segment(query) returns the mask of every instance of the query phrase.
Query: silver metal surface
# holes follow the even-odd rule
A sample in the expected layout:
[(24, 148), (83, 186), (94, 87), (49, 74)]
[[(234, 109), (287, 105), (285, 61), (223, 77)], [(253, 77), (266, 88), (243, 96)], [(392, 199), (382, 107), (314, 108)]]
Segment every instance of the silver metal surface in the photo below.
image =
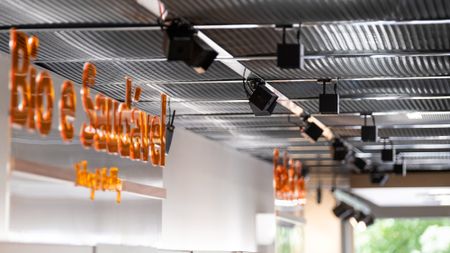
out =
[[(301, 120), (298, 116), (303, 112), (309, 113), (359, 150), (357, 155), (381, 163), (378, 148), (383, 144), (360, 142), (361, 111), (373, 112), (380, 130), (379, 137), (389, 137), (399, 148), (405, 148), (405, 154), (422, 153), (424, 146), (430, 156), (415, 160), (414, 168), (438, 168), (444, 159), (439, 154), (450, 145), (450, 45), (450, 2), (443, 0), (318, 0), (314, 1), (300, 0), (245, 0), (233, 1), (211, 0), (163, 0), (172, 17), (181, 16), (191, 21), (199, 31), (199, 36), (220, 54), (205, 74), (199, 75), (183, 62), (166, 62), (162, 46), (164, 35), (156, 24), (157, 13), (152, 13), (132, 0), (75, 0), (68, 3), (55, 0), (23, 1), (3, 0), (0, 4), (0, 25), (5, 29), (12, 26), (25, 27), (26, 33), (38, 35), (41, 40), (39, 58), (34, 62), (80, 84), (82, 67), (85, 61), (93, 61), (98, 69), (97, 83), (93, 89), (117, 99), (124, 99), (124, 75), (132, 76), (134, 84), (143, 87), (142, 101), (135, 106), (151, 113), (159, 113), (159, 92), (166, 92), (171, 98), (171, 109), (177, 109), (175, 124), (239, 150), (267, 160), (271, 159), (273, 148), (287, 149), (310, 166), (330, 166), (338, 170), (346, 169), (344, 165), (332, 161), (328, 149), (329, 142), (322, 138), (313, 145), (300, 137)], [(263, 78), (280, 98), (274, 115), (267, 117), (255, 117), (247, 104), (247, 98), (242, 86), (244, 72), (247, 77), (252, 74)], [(286, 33), (286, 43), (295, 43), (298, 29), (305, 49), (305, 69), (278, 69), (275, 55), (282, 36), (281, 29), (273, 24), (295, 24)], [(316, 81), (320, 78), (329, 78), (338, 83), (338, 91), (341, 96), (339, 115), (319, 115), (317, 98), (323, 89)], [(0, 51), (9, 52), (8, 31), (3, 29), (0, 33)], [(326, 93), (334, 92), (331, 85)]]

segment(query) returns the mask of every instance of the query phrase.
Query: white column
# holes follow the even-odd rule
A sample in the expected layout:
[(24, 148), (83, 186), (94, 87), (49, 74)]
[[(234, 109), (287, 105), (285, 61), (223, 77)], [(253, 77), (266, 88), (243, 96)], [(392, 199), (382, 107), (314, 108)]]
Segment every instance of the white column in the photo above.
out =
[(9, 162), (11, 146), (11, 133), (8, 116), (9, 112), (9, 79), (10, 61), (10, 57), (8, 54), (0, 53), (0, 142), (1, 140), (0, 149), (0, 240), (6, 238), (9, 227), (10, 196), (9, 188), (10, 166)]

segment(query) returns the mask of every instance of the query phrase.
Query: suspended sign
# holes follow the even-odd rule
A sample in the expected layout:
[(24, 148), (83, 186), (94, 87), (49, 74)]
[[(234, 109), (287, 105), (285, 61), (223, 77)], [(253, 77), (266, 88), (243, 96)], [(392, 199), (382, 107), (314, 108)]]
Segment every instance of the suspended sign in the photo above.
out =
[(75, 186), (79, 186), (89, 188), (91, 192), (90, 195), (90, 199), (93, 200), (95, 199), (95, 192), (100, 190), (105, 191), (116, 191), (116, 202), (119, 203), (121, 202), (121, 193), (123, 185), (122, 180), (118, 175), (119, 173), (119, 169), (114, 167), (110, 168), (109, 169), (105, 167), (100, 169), (99, 168), (95, 169), (95, 172), (91, 172), (87, 170), (88, 162), (84, 160), (74, 165), (76, 178), (75, 179)]
[[(95, 65), (89, 62), (84, 65), (82, 73), (81, 101), (83, 109), (87, 119), (79, 130), (79, 136), (82, 146), (132, 159), (150, 163), (156, 166), (164, 166), (166, 153), (166, 110), (167, 98), (166, 94), (161, 94), (161, 115), (150, 115), (132, 106), (132, 101), (138, 102), (141, 90), (138, 86), (132, 95), (132, 82), (130, 78), (126, 78), (126, 88), (125, 101), (121, 103), (98, 93), (95, 97), (90, 97), (90, 88), (94, 87), (97, 71)], [(10, 33), (10, 49), (12, 60), (10, 75), (10, 124), (38, 132), (44, 136), (48, 135), (52, 129), (53, 115), (53, 108), (58, 105), (59, 115), (59, 129), (62, 140), (66, 142), (71, 142), (75, 135), (74, 125), (77, 99), (73, 82), (66, 80), (62, 84), (58, 102), (56, 105), (54, 86), (51, 76), (47, 71), (38, 72), (29, 61), (37, 58), (39, 39), (34, 36), (28, 37), (25, 33), (12, 29)]]
[(306, 191), (304, 173), (302, 173), (302, 164), (299, 160), (295, 161), (293, 159), (289, 159), (286, 151), (284, 154), (283, 159), (283, 163), (280, 163), (279, 151), (278, 149), (274, 149), (273, 163), (274, 167), (273, 183), (275, 194), (275, 200), (281, 200), (292, 201), (299, 204), (303, 204), (306, 197)]

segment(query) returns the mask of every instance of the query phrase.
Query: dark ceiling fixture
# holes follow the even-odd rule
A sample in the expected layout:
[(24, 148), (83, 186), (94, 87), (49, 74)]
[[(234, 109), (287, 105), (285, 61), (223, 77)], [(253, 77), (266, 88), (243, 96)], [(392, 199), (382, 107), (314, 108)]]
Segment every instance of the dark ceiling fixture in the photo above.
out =
[(249, 100), (249, 104), (251, 109), (256, 116), (267, 116), (272, 114), (275, 108), (278, 96), (266, 87), (265, 82), (261, 79), (258, 78), (248, 79), (243, 78), (243, 83), (244, 89)]
[(320, 182), (316, 190), (316, 202), (317, 204), (321, 204), (322, 200), (322, 188)]
[(358, 157), (355, 157), (353, 161), (353, 163), (355, 166), (359, 171), (359, 172), (363, 172), (367, 166), (367, 162), (363, 159)]
[(396, 162), (393, 166), (393, 170), (395, 174), (400, 175), (406, 176), (407, 170), (406, 166), (406, 162), (403, 160), (401, 161), (400, 162), (398, 158)]
[(334, 90), (335, 94), (326, 94), (326, 85), (331, 83), (331, 79), (318, 79), (318, 83), (322, 83), (323, 89), (323, 94), (319, 94), (319, 112), (323, 114), (339, 114), (339, 95), (337, 92), (337, 83), (334, 84)]
[[(378, 131), (375, 122), (374, 114), (373, 116), (372, 113), (362, 113), (360, 114), (364, 116), (364, 124), (361, 128), (361, 138), (363, 142), (376, 142), (378, 134)], [(367, 118), (369, 115), (372, 119), (373, 125), (369, 126), (368, 124), (367, 126)]]
[(389, 177), (389, 175), (384, 172), (379, 171), (378, 168), (374, 168), (373, 172), (372, 170), (369, 176), (370, 177), (370, 181), (373, 185), (374, 184), (382, 186), (388, 181)]
[(339, 138), (335, 138), (331, 146), (331, 150), (333, 158), (333, 160), (337, 161), (341, 161), (345, 160), (348, 154), (349, 154), (349, 150), (345, 143), (340, 139)]
[(197, 36), (197, 32), (187, 20), (178, 18), (171, 21), (168, 26), (162, 26), (165, 32), (164, 41), (164, 52), (168, 61), (184, 61), (189, 66), (193, 68), (198, 74), (203, 74), (214, 61), (218, 54), (218, 53)]
[(353, 215), (355, 211), (352, 207), (344, 202), (340, 202), (340, 204), (333, 208), (333, 213), (334, 213), (336, 217), (340, 218), (342, 220), (346, 220), (353, 216)]
[(300, 177), (309, 178), (309, 174), (310, 172), (309, 168), (304, 165), (303, 166), (303, 167), (300, 174), (302, 176)]
[(375, 220), (374, 216), (370, 214), (368, 215), (367, 215), (360, 221), (363, 222), (364, 222), (366, 226), (367, 227), (373, 224)]
[(176, 110), (171, 111), (170, 104), (170, 99), (169, 102), (169, 113), (168, 120), (166, 128), (166, 154), (169, 154), (172, 142), (173, 136), (175, 130), (174, 121), (176, 113)]
[(339, 202), (341, 203), (333, 208), (333, 212), (335, 215), (337, 217), (343, 221), (349, 220), (350, 218), (350, 223), (355, 227), (360, 226), (358, 225), (363, 224), (363, 230), (367, 227), (373, 224), (375, 220), (374, 216), (371, 214), (366, 214), (363, 212), (358, 210), (344, 202)]
[(358, 225), (362, 223), (364, 224), (363, 226), (363, 230), (365, 230), (365, 228), (373, 224), (375, 220), (374, 216), (370, 214), (366, 214), (363, 212), (358, 212), (360, 211), (356, 212), (355, 213), (353, 217), (358, 224)]
[[(381, 157), (382, 161), (387, 162), (393, 162), (395, 159), (395, 149), (393, 143), (387, 138), (385, 138), (383, 144), (383, 149), (381, 152)], [(390, 144), (390, 148), (388, 148), (387, 149), (386, 144), (388, 141)]]
[(308, 122), (309, 115), (308, 115), (303, 118), (303, 119), (305, 126), (301, 128), (301, 133), (302, 137), (308, 140), (312, 143), (316, 142), (319, 139), (323, 132), (323, 129), (313, 122)]
[(375, 218), (373, 215), (371, 209), (366, 200), (356, 197), (353, 194), (337, 189), (334, 192), (335, 197), (336, 195), (337, 204), (332, 210), (336, 217), (338, 217), (343, 222), (348, 220), (351, 225), (356, 229), (360, 231), (365, 230), (366, 228), (374, 223)]
[(297, 31), (297, 43), (292, 43), (290, 44), (286, 43), (286, 28), (292, 28), (292, 25), (288, 26), (282, 26), (283, 30), (283, 34), (282, 43), (277, 45), (277, 66), (280, 68), (291, 69), (298, 68), (302, 69), (304, 66), (304, 48), (300, 41), (300, 27)]
[(359, 211), (356, 211), (353, 216), (358, 223), (362, 221), (366, 216), (363, 212)]

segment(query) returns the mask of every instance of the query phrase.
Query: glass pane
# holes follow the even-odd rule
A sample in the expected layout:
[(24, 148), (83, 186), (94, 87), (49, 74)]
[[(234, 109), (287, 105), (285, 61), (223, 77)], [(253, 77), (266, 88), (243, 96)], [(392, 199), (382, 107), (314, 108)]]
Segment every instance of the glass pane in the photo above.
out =
[(397, 219), (378, 219), (374, 224), (363, 231), (355, 229), (354, 235), (355, 253), (386, 253), (393, 252), (416, 253), (450, 253), (450, 218), (423, 218), (407, 219), (399, 218)]

